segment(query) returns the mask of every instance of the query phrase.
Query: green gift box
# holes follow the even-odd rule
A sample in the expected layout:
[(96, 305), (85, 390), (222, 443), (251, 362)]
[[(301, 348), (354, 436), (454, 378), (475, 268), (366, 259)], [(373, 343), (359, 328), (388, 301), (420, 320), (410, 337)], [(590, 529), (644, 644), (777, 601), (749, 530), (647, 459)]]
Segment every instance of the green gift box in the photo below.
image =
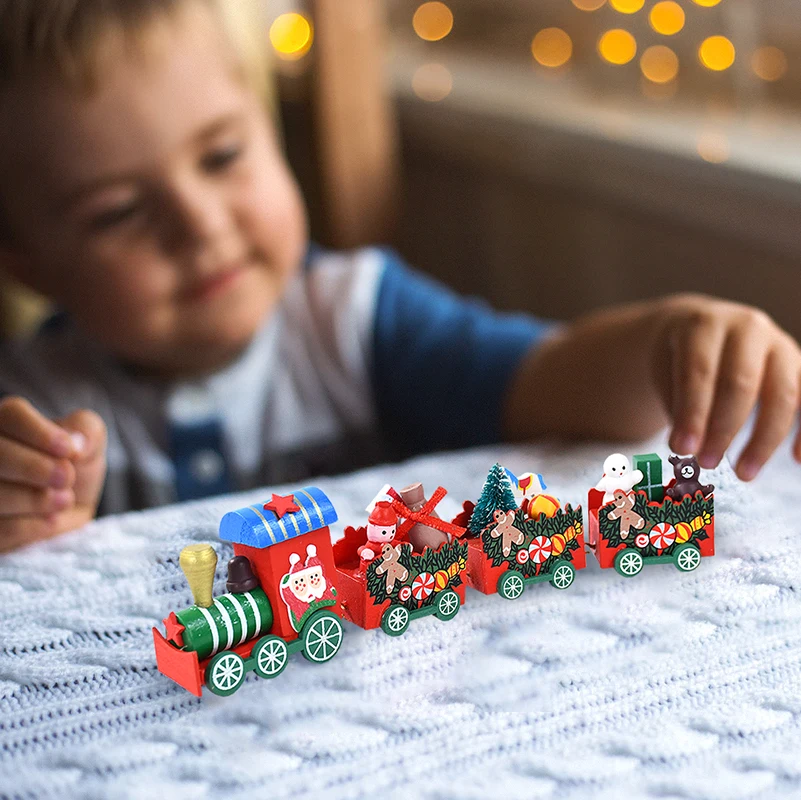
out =
[(661, 503), (664, 497), (664, 490), (662, 472), (662, 459), (658, 454), (654, 453), (640, 455), (635, 455), (633, 459), (633, 469), (638, 469), (642, 471), (644, 479), (633, 487), (637, 490), (644, 490), (650, 501)]

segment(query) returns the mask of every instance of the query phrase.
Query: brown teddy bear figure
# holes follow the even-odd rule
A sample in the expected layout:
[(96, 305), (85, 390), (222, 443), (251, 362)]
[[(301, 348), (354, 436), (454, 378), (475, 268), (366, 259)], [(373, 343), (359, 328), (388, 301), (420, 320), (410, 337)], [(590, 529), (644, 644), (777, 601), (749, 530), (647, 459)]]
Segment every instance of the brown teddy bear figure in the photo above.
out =
[(706, 500), (714, 491), (714, 485), (702, 485), (699, 480), (700, 474), (700, 467), (697, 460), (694, 456), (682, 457), (671, 455), (668, 460), (673, 466), (674, 470), (675, 484), (666, 490), (667, 495), (675, 501), (680, 502), (687, 494), (694, 498), (697, 492), (701, 491)]

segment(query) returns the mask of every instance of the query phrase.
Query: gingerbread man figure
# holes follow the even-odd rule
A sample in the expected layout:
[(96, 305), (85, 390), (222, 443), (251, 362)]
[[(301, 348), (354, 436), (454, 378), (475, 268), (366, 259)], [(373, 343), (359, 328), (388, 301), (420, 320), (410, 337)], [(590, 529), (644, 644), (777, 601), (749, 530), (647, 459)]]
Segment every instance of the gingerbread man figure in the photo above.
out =
[(376, 567), (376, 574), (386, 574), (386, 590), (387, 594), (392, 594), (396, 581), (403, 583), (408, 577), (408, 571), (399, 561), (400, 553), (400, 549), (386, 542), (382, 547), (381, 555), (382, 561)]
[(633, 510), (635, 499), (633, 492), (626, 492), (621, 489), (614, 490), (613, 498), (615, 507), (609, 511), (607, 515), (609, 520), (620, 519), (620, 534), (622, 539), (627, 539), (631, 528), (638, 530), (642, 529), (645, 524), (645, 520)]
[(508, 557), (511, 551), (511, 547), (512, 543), (520, 545), (524, 539), (524, 533), (513, 526), (515, 515), (515, 510), (511, 510), (507, 512), (499, 509), (495, 509), (493, 516), (496, 525), (490, 533), (492, 538), (497, 538), (502, 537), (502, 550), (504, 557)]

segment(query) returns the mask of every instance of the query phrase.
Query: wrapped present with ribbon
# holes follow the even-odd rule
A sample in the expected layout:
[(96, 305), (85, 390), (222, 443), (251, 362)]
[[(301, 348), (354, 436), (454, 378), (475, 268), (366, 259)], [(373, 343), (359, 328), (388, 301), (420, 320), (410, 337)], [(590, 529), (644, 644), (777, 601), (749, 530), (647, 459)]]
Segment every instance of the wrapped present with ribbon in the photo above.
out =
[(664, 490), (662, 470), (662, 458), (655, 453), (640, 455), (634, 455), (633, 460), (633, 470), (639, 469), (643, 475), (643, 479), (634, 486), (635, 490), (644, 490), (650, 501), (661, 503), (664, 498)]

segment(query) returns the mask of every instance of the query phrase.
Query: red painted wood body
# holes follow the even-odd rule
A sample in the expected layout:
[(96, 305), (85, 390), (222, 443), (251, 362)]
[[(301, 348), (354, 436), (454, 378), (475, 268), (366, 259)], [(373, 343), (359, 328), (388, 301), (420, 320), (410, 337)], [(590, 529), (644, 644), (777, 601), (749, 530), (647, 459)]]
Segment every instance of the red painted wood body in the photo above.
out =
[[(269, 600), (273, 611), (273, 625), (270, 633), (277, 635), (288, 641), (295, 640), (298, 636), (291, 623), (288, 610), (280, 592), (280, 581), (290, 568), (289, 556), (295, 552), (301, 559), (301, 564), (305, 561), (308, 545), (313, 544), (321, 561), (325, 578), (332, 586), (337, 587), (338, 583), (329, 528), (327, 526), (263, 549), (235, 543), (233, 547), (235, 555), (244, 555), (249, 559), (254, 572)], [(337, 603), (329, 609), (341, 617), (343, 613), (339, 592), (337, 592)]]

